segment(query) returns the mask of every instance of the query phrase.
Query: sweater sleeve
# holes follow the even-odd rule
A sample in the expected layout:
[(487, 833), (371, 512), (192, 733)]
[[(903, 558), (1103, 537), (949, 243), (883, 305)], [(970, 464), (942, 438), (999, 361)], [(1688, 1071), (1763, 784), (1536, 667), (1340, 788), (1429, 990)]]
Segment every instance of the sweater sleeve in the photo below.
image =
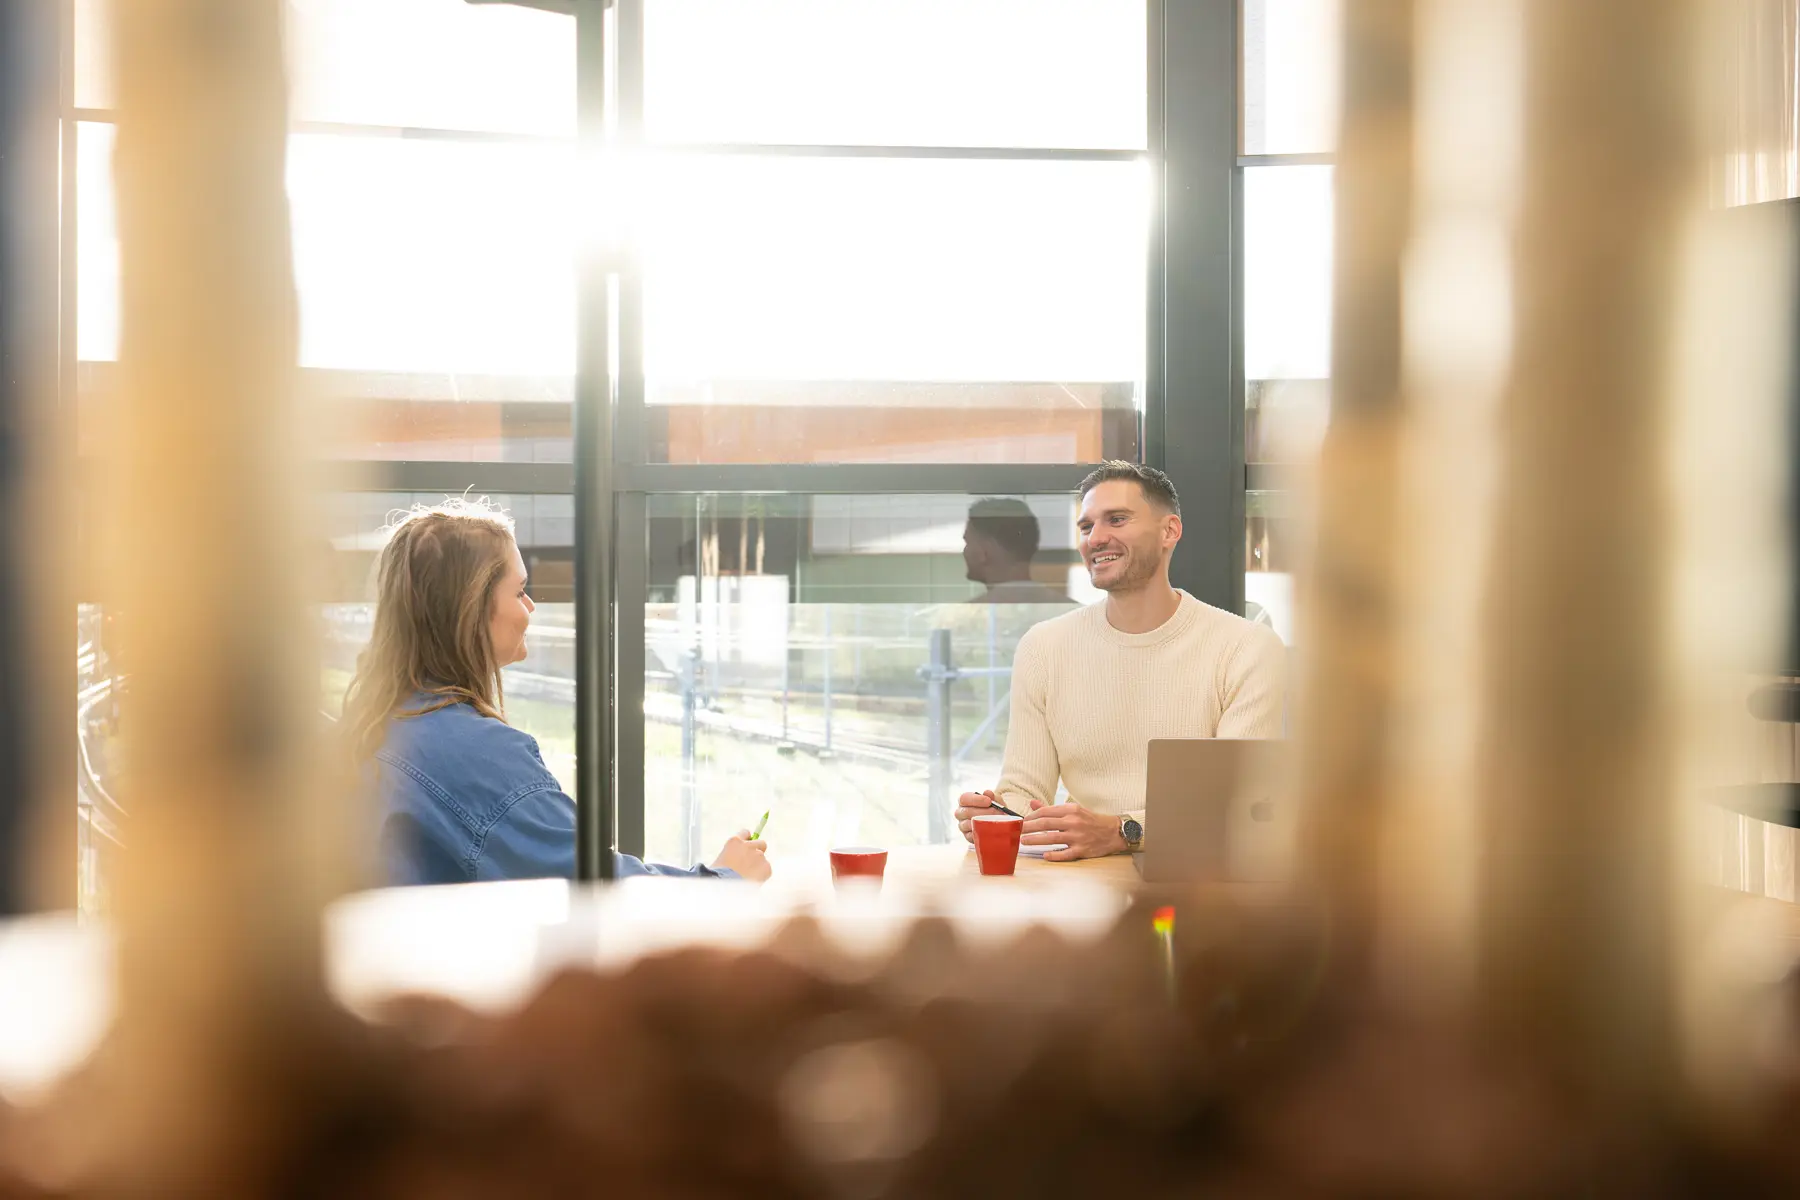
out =
[(1060, 775), (1060, 764), (1047, 716), (1049, 671), (1041, 626), (1032, 629), (1022, 638), (1015, 653), (1010, 693), (1010, 716), (1001, 778), (996, 790), (1001, 802), (1015, 811), (1029, 815), (1031, 800), (1053, 803)]
[(1266, 626), (1255, 626), (1224, 663), (1220, 681), (1221, 714), (1214, 736), (1223, 739), (1272, 739), (1282, 737), (1285, 731), (1287, 652), (1278, 635)]

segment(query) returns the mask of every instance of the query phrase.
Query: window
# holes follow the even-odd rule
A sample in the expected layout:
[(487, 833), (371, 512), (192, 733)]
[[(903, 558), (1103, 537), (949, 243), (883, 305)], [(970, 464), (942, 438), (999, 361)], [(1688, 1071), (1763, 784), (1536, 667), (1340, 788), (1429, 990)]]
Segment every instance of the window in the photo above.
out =
[(653, 141), (708, 143), (1060, 148), (1143, 150), (1146, 145), (1146, 5), (1125, 0), (913, 0), (907, 3), (838, 2), (834, 0), (649, 0), (645, 7), (645, 125)]
[[(572, 151), (557, 145), (438, 141), (300, 133), (290, 139), (288, 170), (301, 335), (300, 358), (311, 400), (327, 415), (324, 452), (336, 457), (568, 462), (574, 356)], [(86, 122), (78, 129), (78, 344), (84, 363), (104, 363), (117, 356), (118, 258), (111, 178), (113, 128)], [(84, 370), (84, 427), (103, 406), (108, 371)]]
[(655, 163), (641, 242), (645, 295), (645, 365), (651, 456), (656, 461), (1073, 462), (1137, 456), (1145, 344), (1144, 308), (1148, 197), (1141, 163), (753, 157), (667, 158)]
[[(574, 133), (575, 67), (574, 22), (554, 14), (501, 5), (474, 6), (455, 0), (288, 0), (286, 36), (291, 84), (290, 112), (296, 122), (569, 137)], [(114, 103), (108, 60), (107, 0), (75, 0), (75, 100), (80, 109), (107, 109)]]
[[(897, 844), (947, 836), (949, 788), (991, 785), (999, 767), (1012, 648), (1031, 621), (1091, 597), (1073, 547), (1071, 487), (1094, 461), (1157, 454), (1149, 351), (1160, 212), (1150, 4), (1139, 0), (619, 0), (606, 11), (603, 47), (566, 16), (461, 0), (288, 0), (292, 131), (288, 175), (301, 325), (301, 385), (319, 414), (317, 451), (339, 474), (326, 503), (336, 586), (328, 609), (327, 708), (340, 695), (368, 633), (370, 572), (390, 510), (472, 488), (513, 512), (539, 604), (528, 661), (507, 671), (508, 709), (574, 794), (574, 396), (583, 331), (607, 344), (617, 580), (621, 849), (685, 863), (708, 856), (766, 792), (784, 849), (818, 848), (853, 830)], [(97, 470), (119, 327), (104, 3), (75, 0), (78, 397), (82, 453)], [(982, 496), (1022, 505), (1042, 534), (1025, 574), (993, 583), (1001, 603), (983, 603), (962, 551), (970, 504)], [(618, 171), (585, 170), (575, 138), (577, 76), (603, 81)], [(577, 247), (602, 236), (620, 250), (584, 282)], [(1229, 563), (1235, 546), (1193, 547)]]
[(1329, 153), (1335, 149), (1337, 136), (1341, 8), (1343, 0), (1241, 0), (1242, 80), (1241, 136), (1243, 154), (1255, 156)]
[[(859, 839), (894, 845), (949, 838), (949, 803), (963, 786), (991, 786), (999, 770), (1012, 646), (1032, 621), (1064, 610), (1087, 586), (1074, 551), (1072, 487), (1084, 462), (1144, 456), (1149, 278), (1153, 225), (1147, 4), (1116, 0), (936, 0), (842, 4), (816, 0), (643, 0), (641, 195), (627, 216), (633, 260), (617, 291), (619, 337), (642, 335), (641, 378), (626, 348), (617, 392), (625, 453), (641, 453), (642, 499), (621, 507), (620, 579), (642, 578), (641, 636), (634, 594), (621, 593), (621, 644), (642, 645), (642, 765), (622, 747), (623, 809), (641, 785), (644, 848), (651, 857), (691, 862), (772, 806), (771, 837), (793, 852)], [(1007, 490), (1041, 532), (1037, 553), (984, 604), (962, 548), (972, 502)], [(621, 57), (636, 52), (629, 10), (620, 9)], [(622, 73), (621, 112), (633, 112), (632, 77)], [(944, 490), (917, 487), (927, 470)]]
[(1334, 203), (1332, 154), (1337, 140), (1341, 0), (1240, 0), (1242, 95), (1240, 112), (1242, 200), (1244, 427), (1248, 484), (1245, 538), (1245, 612), (1272, 624), (1290, 644), (1294, 636), (1294, 569), (1301, 550), (1295, 502), (1280, 471), (1313, 464), (1329, 421), (1333, 269)]
[(1313, 460), (1328, 417), (1331, 325), (1333, 213), (1332, 166), (1251, 166), (1244, 169), (1244, 352), (1246, 387), (1246, 461), (1302, 463)]
[(652, 858), (692, 862), (771, 808), (771, 834), (784, 852), (819, 851), (845, 843), (912, 844), (947, 838), (950, 804), (960, 791), (994, 786), (1006, 735), (1011, 656), (1025, 629), (1093, 597), (1076, 549), (1074, 497), (1063, 494), (981, 498), (964, 495), (669, 495), (649, 497), (643, 712), (647, 849)]

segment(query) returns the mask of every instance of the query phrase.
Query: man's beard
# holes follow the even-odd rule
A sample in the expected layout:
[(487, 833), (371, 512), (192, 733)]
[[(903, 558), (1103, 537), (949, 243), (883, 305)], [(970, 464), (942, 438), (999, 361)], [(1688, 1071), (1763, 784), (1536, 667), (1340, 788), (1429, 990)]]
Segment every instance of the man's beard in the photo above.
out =
[(1090, 580), (1095, 588), (1108, 593), (1138, 590), (1154, 578), (1159, 564), (1157, 560), (1141, 553), (1132, 552), (1126, 554), (1124, 560), (1125, 570), (1109, 583), (1100, 583), (1095, 578), (1090, 564)]

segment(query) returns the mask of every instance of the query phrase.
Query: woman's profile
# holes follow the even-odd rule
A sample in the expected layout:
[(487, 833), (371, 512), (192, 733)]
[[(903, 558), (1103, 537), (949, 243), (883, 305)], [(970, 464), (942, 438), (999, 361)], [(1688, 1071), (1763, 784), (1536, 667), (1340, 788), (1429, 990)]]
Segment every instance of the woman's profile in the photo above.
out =
[[(394, 524), (376, 569), (376, 608), (372, 636), (346, 694), (341, 727), (356, 767), (373, 785), (380, 809), (380, 853), (387, 884), (397, 885), (574, 876), (576, 827), (574, 805), (547, 768), (534, 738), (506, 722), (501, 669), (524, 658), (533, 603), (510, 518), (483, 500), (450, 500), (440, 505), (416, 506)], [(616, 874), (733, 875), (760, 881), (770, 875), (763, 844), (743, 832), (729, 840), (715, 864), (684, 870), (618, 855)]]

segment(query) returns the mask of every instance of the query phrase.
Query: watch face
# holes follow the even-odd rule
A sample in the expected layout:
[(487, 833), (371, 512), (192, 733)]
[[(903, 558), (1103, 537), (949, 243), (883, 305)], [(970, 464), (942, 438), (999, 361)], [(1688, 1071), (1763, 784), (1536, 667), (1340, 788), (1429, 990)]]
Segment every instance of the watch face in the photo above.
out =
[(1128, 818), (1122, 825), (1122, 835), (1127, 842), (1133, 844), (1142, 840), (1143, 828), (1139, 822)]

